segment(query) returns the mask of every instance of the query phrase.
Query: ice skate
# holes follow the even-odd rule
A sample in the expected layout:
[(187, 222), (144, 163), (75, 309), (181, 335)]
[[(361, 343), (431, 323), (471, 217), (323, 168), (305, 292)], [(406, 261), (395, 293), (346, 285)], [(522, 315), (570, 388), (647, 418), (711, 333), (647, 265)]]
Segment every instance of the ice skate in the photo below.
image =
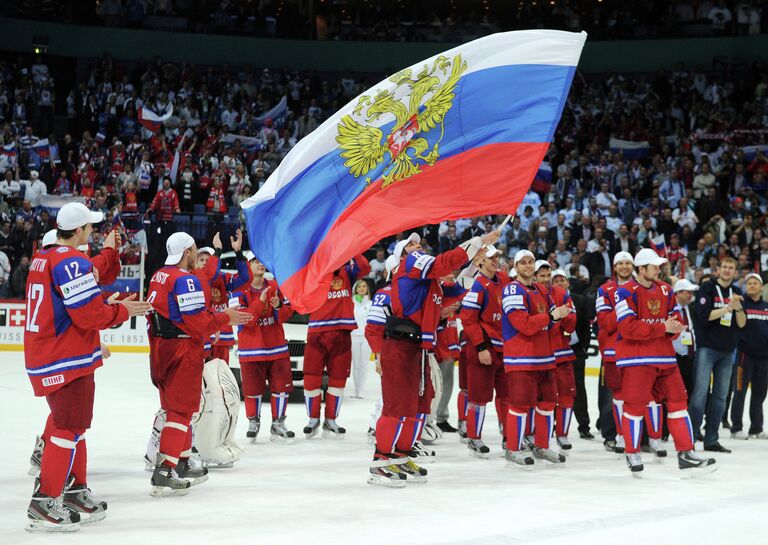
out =
[(45, 443), (40, 436), (36, 436), (35, 444), (32, 455), (30, 457), (30, 468), (28, 474), (31, 476), (35, 477), (39, 476), (40, 472), (42, 456)]
[(700, 455), (695, 450), (684, 451), (678, 452), (678, 466), (686, 476), (692, 476), (695, 474), (706, 474), (711, 473), (717, 470), (716, 461), (714, 458), (706, 458)]
[[(35, 492), (30, 502), (27, 513), (27, 523), (24, 529), (30, 532), (73, 532), (80, 529), (80, 515), (77, 511), (65, 506), (62, 497), (54, 498)], [(39, 488), (39, 480), (36, 485), (36, 489)]]
[(466, 444), (468, 440), (467, 435), (467, 428), (466, 421), (459, 421), (458, 428), (457, 432), (459, 437), (460, 442)]
[(606, 438), (603, 442), (604, 447), (607, 452), (615, 452), (616, 442), (615, 440), (607, 439)]
[(107, 517), (107, 502), (99, 500), (95, 498), (89, 488), (84, 485), (77, 485), (71, 487), (64, 492), (63, 499), (64, 507), (79, 514), (81, 524), (85, 524), (100, 521)]
[(419, 483), (425, 483), (428, 481), (427, 474), (428, 474), (427, 470), (417, 465), (414, 461), (410, 459), (406, 462), (398, 467), (406, 476), (408, 482)]
[(430, 444), (435, 441), (442, 438), (443, 435), (441, 430), (433, 423), (429, 421), (424, 427), (422, 432), (422, 436), (421, 440), (425, 443)]
[(568, 439), (567, 437), (561, 436), (562, 437), (557, 437), (556, 440), (558, 447), (562, 450), (570, 450), (572, 449), (572, 445)]
[(415, 442), (411, 450), (408, 454), (410, 458), (415, 459), (419, 461), (419, 463), (426, 464), (433, 463), (435, 459), (436, 455), (435, 450), (427, 449), (421, 442)]
[(638, 474), (643, 471), (644, 467), (641, 455), (637, 453), (626, 454), (626, 459), (628, 466), (630, 470), (633, 474)]
[(330, 438), (339, 440), (344, 438), (346, 433), (346, 429), (338, 425), (334, 419), (326, 419), (323, 424), (322, 438)]
[(145, 471), (149, 472), (153, 472), (155, 467), (155, 463), (149, 459), (147, 455), (145, 453), (144, 458), (145, 468), (144, 466)]
[(150, 496), (155, 497), (178, 496), (186, 495), (189, 491), (191, 485), (190, 482), (177, 476), (172, 467), (163, 463), (164, 458), (159, 453), (157, 461), (151, 480)]
[(730, 435), (731, 439), (744, 440), (748, 440), (750, 437), (747, 433), (742, 430), (736, 432), (732, 432)]
[(749, 436), (750, 439), (760, 439), (764, 440), (768, 439), (768, 433), (762, 432), (758, 432), (760, 433), (750, 433)]
[(319, 419), (311, 418), (308, 424), (304, 427), (303, 432), (306, 438), (309, 439), (318, 434), (320, 426), (320, 422)]
[(246, 438), (249, 439), (252, 444), (256, 442), (257, 436), (260, 430), (260, 418), (256, 417), (248, 418), (248, 429), (246, 433)]
[(385, 457), (374, 460), (369, 470), (369, 475), (367, 481), (368, 484), (397, 488), (402, 488), (406, 486), (406, 481), (407, 477), (397, 462), (404, 462), (406, 459), (393, 460)]
[(441, 422), (437, 423), (437, 427), (444, 433), (456, 433), (458, 430), (452, 426), (449, 422), (445, 421), (446, 422)]
[(534, 435), (528, 435), (524, 437), (521, 447), (522, 450), (527, 452), (531, 452), (533, 448), (535, 440), (535, 439)]
[(208, 469), (202, 466), (198, 467), (194, 467), (188, 458), (181, 458), (175, 469), (175, 474), (180, 478), (189, 482), (191, 487), (201, 484), (208, 480)]
[(667, 450), (662, 444), (660, 439), (649, 438), (648, 449), (653, 454), (658, 458), (663, 458), (667, 456)]
[(618, 454), (623, 454), (625, 451), (625, 443), (623, 435), (617, 435), (615, 444), (614, 448), (614, 452)]
[(533, 446), (532, 451), (534, 457), (540, 459), (548, 461), (554, 464), (561, 464), (566, 462), (566, 458), (564, 455), (557, 453), (550, 449), (541, 447)]
[(288, 430), (285, 424), (285, 416), (284, 416), (272, 422), (270, 433), (270, 439), (272, 442), (283, 443), (291, 443), (295, 437), (295, 432)]
[(526, 469), (531, 469), (535, 462), (528, 452), (520, 450), (516, 451), (508, 450), (505, 453), (505, 458), (507, 461), (507, 467), (520, 467)]
[(368, 444), (373, 445), (375, 445), (376, 439), (376, 432), (374, 428), (370, 427), (369, 427), (367, 432)]
[(478, 439), (468, 439), (467, 445), (470, 455), (479, 458), (485, 459), (489, 458), (490, 454), (490, 449), (484, 444), (482, 440)]

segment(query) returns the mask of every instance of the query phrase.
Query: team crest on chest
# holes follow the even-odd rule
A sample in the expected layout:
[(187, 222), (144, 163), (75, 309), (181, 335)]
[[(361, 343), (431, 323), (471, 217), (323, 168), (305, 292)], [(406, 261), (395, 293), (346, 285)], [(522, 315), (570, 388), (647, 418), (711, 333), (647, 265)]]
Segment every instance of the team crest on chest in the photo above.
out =
[(330, 286), (332, 290), (341, 290), (343, 287), (343, 280), (340, 278), (333, 278), (331, 282)]
[(656, 316), (660, 314), (661, 305), (661, 301), (656, 299), (651, 299), (647, 301), (647, 307), (649, 311), (652, 315)]
[(212, 300), (215, 302), (219, 302), (221, 299), (221, 292), (218, 288), (213, 287), (211, 288), (211, 292)]
[(546, 313), (546, 307), (544, 304), (538, 303), (537, 304), (537, 313), (542, 314)]

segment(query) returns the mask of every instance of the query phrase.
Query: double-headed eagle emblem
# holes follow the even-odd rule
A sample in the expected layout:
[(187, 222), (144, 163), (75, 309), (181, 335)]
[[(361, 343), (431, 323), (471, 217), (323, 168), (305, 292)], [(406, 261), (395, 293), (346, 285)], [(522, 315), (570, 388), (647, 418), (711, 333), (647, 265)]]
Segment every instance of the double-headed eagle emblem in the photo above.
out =
[[(379, 91), (373, 98), (369, 95), (361, 96), (351, 115), (344, 115), (339, 124), (336, 140), (342, 151), (340, 155), (346, 160), (344, 165), (356, 179), (364, 175), (367, 184), (373, 179), (382, 178), (382, 188), (421, 172), (424, 165), (433, 166), (439, 157), (439, 145), (444, 133), (444, 119), (454, 102), (456, 85), (468, 67), (459, 54), (452, 59), (440, 55), (430, 66), (426, 65), (414, 78), (411, 69), (402, 70), (388, 79), (396, 85), (393, 89)], [(372, 124), (381, 120), (389, 127), (391, 116), (395, 119), (386, 138), (382, 129)], [(428, 139), (426, 133), (440, 126), (439, 137)]]

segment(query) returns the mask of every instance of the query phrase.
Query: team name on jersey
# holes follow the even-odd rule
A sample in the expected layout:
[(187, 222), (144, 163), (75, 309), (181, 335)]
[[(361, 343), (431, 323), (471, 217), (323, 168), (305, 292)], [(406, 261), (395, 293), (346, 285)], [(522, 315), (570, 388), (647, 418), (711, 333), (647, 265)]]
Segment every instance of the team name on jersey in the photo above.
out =
[(328, 294), (328, 299), (336, 299), (340, 298), (349, 297), (351, 292), (347, 289), (343, 289), (341, 290), (333, 291), (329, 291)]
[(275, 324), (275, 320), (273, 316), (269, 316), (269, 317), (260, 318), (258, 321), (257, 325), (260, 326), (270, 326)]
[(45, 259), (39, 258), (35, 258), (32, 262), (30, 269), (31, 272), (44, 272), (46, 265), (48, 261)]
[(162, 285), (164, 285), (166, 281), (169, 277), (170, 275), (167, 273), (161, 271), (157, 271), (153, 276), (151, 281), (156, 282)]

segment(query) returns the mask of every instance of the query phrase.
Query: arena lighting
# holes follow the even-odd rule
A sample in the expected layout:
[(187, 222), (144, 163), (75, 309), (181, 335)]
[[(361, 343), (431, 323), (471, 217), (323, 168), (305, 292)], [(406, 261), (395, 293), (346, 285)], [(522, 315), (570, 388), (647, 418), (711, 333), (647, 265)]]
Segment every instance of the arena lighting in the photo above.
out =
[(44, 36), (33, 35), (32, 42), (33, 52), (37, 55), (46, 54), (48, 49), (49, 39), (48, 37)]

